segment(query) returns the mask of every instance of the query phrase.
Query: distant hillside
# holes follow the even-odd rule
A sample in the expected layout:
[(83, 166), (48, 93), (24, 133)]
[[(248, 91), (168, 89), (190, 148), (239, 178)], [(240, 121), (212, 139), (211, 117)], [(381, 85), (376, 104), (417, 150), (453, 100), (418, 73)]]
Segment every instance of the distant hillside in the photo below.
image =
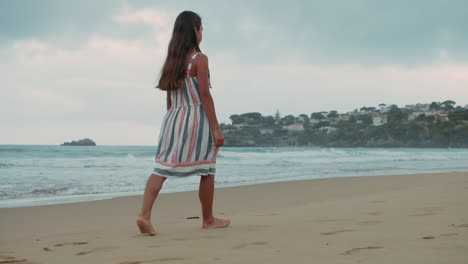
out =
[(274, 116), (263, 116), (259, 113), (255, 112), (231, 115), (232, 124), (221, 124), (220, 126), (225, 137), (225, 146), (315, 146), (338, 147), (439, 147), (468, 148), (468, 105), (464, 107), (459, 106), (455, 107), (455, 101), (448, 100), (442, 103), (434, 102), (430, 104), (422, 104), (410, 105), (400, 108), (396, 105), (389, 105), (381, 104), (377, 107), (363, 107), (352, 112), (342, 113), (335, 111), (316, 112), (309, 115), (303, 114), (298, 116), (288, 115), (281, 118), (278, 110)]

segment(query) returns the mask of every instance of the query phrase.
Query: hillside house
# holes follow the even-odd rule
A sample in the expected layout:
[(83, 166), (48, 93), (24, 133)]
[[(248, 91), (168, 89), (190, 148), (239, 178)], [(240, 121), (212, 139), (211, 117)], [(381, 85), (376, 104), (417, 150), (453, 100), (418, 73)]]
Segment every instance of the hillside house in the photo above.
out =
[(320, 120), (318, 119), (313, 118), (311, 119), (310, 119), (309, 123), (310, 125), (314, 125), (320, 123)]
[(411, 113), (408, 117), (408, 121), (410, 121), (414, 120), (418, 117), (423, 114), (427, 117), (427, 116), (431, 116), (435, 114), (431, 111), (418, 111)]
[(437, 114), (434, 115), (436, 120), (441, 121), (449, 121), (448, 114), (448, 112), (444, 110), (440, 110), (442, 111), (437, 111)]
[(253, 125), (246, 123), (242, 123), (238, 124), (232, 125), (238, 129), (244, 128), (247, 127), (256, 127), (259, 125)]
[(351, 115), (347, 114), (340, 114), (341, 121), (342, 120), (349, 121), (351, 119)]
[(336, 130), (336, 127), (326, 126), (322, 127), (320, 127), (319, 130), (323, 132), (326, 132), (327, 134), (331, 132)]
[(303, 131), (304, 129), (303, 124), (301, 123), (294, 123), (292, 124), (287, 126), (283, 126), (283, 128), (287, 129), (289, 131)]
[(425, 112), (430, 110), (430, 104), (424, 104), (416, 103), (418, 104), (407, 105), (406, 104), (405, 109), (412, 110), (416, 112)]
[(273, 133), (273, 129), (265, 128), (260, 128), (259, 131), (261, 135), (272, 135)]
[(387, 115), (383, 115), (378, 113), (373, 113), (372, 116), (372, 121), (374, 126), (379, 126), (384, 124), (387, 123), (388, 120)]

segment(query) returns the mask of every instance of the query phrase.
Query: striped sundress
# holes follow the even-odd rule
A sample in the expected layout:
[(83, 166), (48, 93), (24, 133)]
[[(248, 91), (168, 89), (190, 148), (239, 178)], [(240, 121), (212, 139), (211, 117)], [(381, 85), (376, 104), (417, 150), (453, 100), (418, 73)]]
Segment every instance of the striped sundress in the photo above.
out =
[(197, 78), (189, 76), (191, 66), (198, 53), (198, 52), (192, 56), (188, 65), (186, 77), (181, 88), (173, 90), (169, 93), (171, 101), (171, 106), (164, 117), (160, 132), (155, 160), (156, 164), (152, 173), (165, 177), (171, 177), (202, 176), (210, 174), (214, 175), (216, 168), (216, 158), (219, 147), (215, 146), (214, 137), (205, 112), (201, 103)]

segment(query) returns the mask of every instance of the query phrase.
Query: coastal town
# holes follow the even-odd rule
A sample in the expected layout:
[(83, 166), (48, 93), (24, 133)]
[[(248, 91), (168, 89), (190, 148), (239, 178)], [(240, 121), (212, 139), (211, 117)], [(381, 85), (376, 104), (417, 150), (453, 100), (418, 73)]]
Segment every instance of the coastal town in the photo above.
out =
[[(375, 146), (415, 146), (438, 146), (468, 144), (468, 105), (457, 107), (455, 101), (447, 100), (442, 102), (420, 103), (405, 106), (400, 108), (396, 105), (379, 104), (375, 107), (362, 107), (346, 113), (339, 113), (335, 110), (316, 112), (309, 114), (301, 114), (297, 116), (289, 115), (282, 117), (278, 109), (274, 116), (263, 116), (258, 112), (230, 115), (231, 124), (221, 124), (222, 131), (225, 136), (227, 146), (364, 146), (368, 147)], [(453, 128), (454, 135), (461, 136), (456, 142), (452, 142), (448, 139), (435, 138), (439, 127), (444, 126), (447, 131), (447, 125)], [(444, 135), (448, 135), (446, 130)]]

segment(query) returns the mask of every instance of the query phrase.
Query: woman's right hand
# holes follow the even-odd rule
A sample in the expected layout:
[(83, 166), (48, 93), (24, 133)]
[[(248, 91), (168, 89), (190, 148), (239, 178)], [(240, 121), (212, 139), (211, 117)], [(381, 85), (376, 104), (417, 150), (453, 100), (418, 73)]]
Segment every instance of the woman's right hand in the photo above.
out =
[(224, 145), (224, 136), (221, 131), (220, 129), (216, 129), (213, 134), (214, 134), (215, 144), (218, 147), (220, 147)]

